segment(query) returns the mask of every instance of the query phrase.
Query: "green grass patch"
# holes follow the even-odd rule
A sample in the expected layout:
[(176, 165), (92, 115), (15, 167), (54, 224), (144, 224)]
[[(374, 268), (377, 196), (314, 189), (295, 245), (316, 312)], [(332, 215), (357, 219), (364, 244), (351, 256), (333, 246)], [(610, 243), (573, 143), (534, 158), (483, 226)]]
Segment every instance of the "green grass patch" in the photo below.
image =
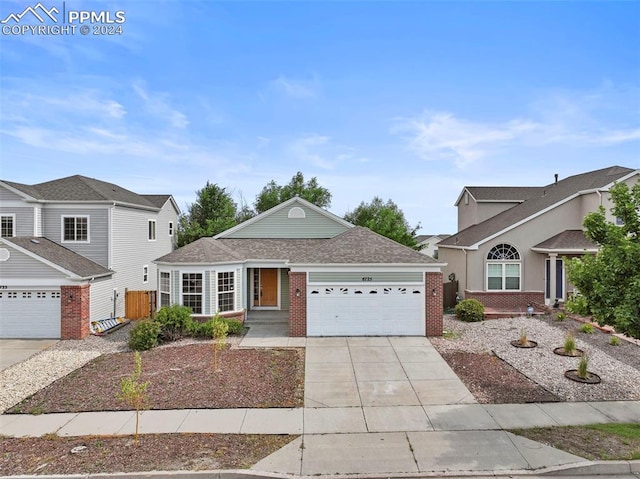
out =
[(630, 423), (623, 423), (621, 424), (613, 423), (607, 424), (597, 424), (586, 426), (590, 429), (603, 432), (621, 437), (621, 438), (634, 439), (640, 440), (640, 424)]

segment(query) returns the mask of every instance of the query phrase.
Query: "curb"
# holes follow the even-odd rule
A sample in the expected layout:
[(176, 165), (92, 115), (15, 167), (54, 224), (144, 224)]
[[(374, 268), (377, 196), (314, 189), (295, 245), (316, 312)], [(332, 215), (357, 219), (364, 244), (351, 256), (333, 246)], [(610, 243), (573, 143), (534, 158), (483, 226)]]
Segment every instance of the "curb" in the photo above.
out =
[(445, 478), (489, 478), (539, 476), (585, 477), (598, 476), (640, 476), (640, 459), (631, 461), (599, 461), (563, 466), (548, 467), (532, 470), (506, 471), (425, 471), (417, 473), (326, 475), (306, 476), (244, 470), (214, 470), (192, 471), (151, 471), (126, 473), (53, 475), (31, 475), (1, 476), (0, 479), (112, 479), (116, 478), (135, 479), (304, 479), (370, 479), (374, 478), (397, 479), (422, 478), (434, 477)]

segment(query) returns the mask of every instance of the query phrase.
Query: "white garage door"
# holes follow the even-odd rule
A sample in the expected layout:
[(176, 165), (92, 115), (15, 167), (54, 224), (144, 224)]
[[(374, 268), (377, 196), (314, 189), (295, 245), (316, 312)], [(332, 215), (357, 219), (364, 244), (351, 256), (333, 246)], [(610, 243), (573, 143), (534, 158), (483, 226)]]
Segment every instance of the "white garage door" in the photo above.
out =
[(374, 286), (331, 285), (331, 286), (312, 286), (308, 287), (307, 308), (307, 336), (365, 336), (408, 335), (425, 336), (425, 293), (424, 286), (400, 286), (396, 285)]
[(61, 334), (60, 319), (60, 291), (34, 290), (0, 290), (0, 338), (60, 338)]

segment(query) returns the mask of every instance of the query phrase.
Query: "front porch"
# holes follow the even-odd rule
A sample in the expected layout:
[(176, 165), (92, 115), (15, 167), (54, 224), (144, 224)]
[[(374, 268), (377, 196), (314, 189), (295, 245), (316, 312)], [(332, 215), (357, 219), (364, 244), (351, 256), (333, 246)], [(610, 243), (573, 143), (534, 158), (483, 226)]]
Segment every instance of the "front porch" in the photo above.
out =
[(306, 338), (301, 338), (289, 337), (289, 311), (269, 310), (248, 310), (245, 325), (249, 330), (240, 343), (240, 347), (255, 348), (263, 347), (278, 348), (305, 347), (306, 343)]

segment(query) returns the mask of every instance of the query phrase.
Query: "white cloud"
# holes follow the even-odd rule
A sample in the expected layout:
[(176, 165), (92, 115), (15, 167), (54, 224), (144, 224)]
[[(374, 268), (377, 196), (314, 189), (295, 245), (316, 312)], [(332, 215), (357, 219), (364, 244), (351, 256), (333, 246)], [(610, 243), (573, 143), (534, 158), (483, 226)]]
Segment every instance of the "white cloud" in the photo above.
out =
[(614, 88), (608, 83), (601, 89), (585, 92), (556, 92), (535, 102), (526, 116), (497, 122), (482, 122), (461, 118), (450, 112), (442, 111), (427, 111), (418, 116), (397, 119), (390, 133), (403, 137), (408, 148), (425, 160), (449, 160), (460, 168), (507, 149), (539, 147), (553, 145), (581, 148), (592, 146), (606, 147), (640, 140), (640, 128), (638, 124), (638, 110), (628, 106), (636, 104), (639, 92), (635, 89)]
[(334, 143), (329, 136), (322, 135), (315, 133), (311, 133), (295, 139), (286, 146), (287, 153), (297, 161), (303, 161), (308, 164), (326, 170), (333, 170), (338, 166), (346, 163), (355, 161), (360, 162), (365, 162), (369, 159), (358, 156), (358, 150), (352, 147)]
[(318, 95), (320, 87), (320, 82), (315, 76), (309, 80), (292, 79), (281, 75), (270, 83), (272, 87), (277, 90), (292, 98), (300, 99), (305, 98), (312, 98)]
[(175, 128), (181, 129), (185, 129), (190, 123), (186, 115), (171, 106), (167, 99), (168, 95), (148, 92), (143, 83), (139, 81), (133, 83), (132, 87), (135, 92), (144, 102), (146, 109), (155, 116), (166, 121)]

